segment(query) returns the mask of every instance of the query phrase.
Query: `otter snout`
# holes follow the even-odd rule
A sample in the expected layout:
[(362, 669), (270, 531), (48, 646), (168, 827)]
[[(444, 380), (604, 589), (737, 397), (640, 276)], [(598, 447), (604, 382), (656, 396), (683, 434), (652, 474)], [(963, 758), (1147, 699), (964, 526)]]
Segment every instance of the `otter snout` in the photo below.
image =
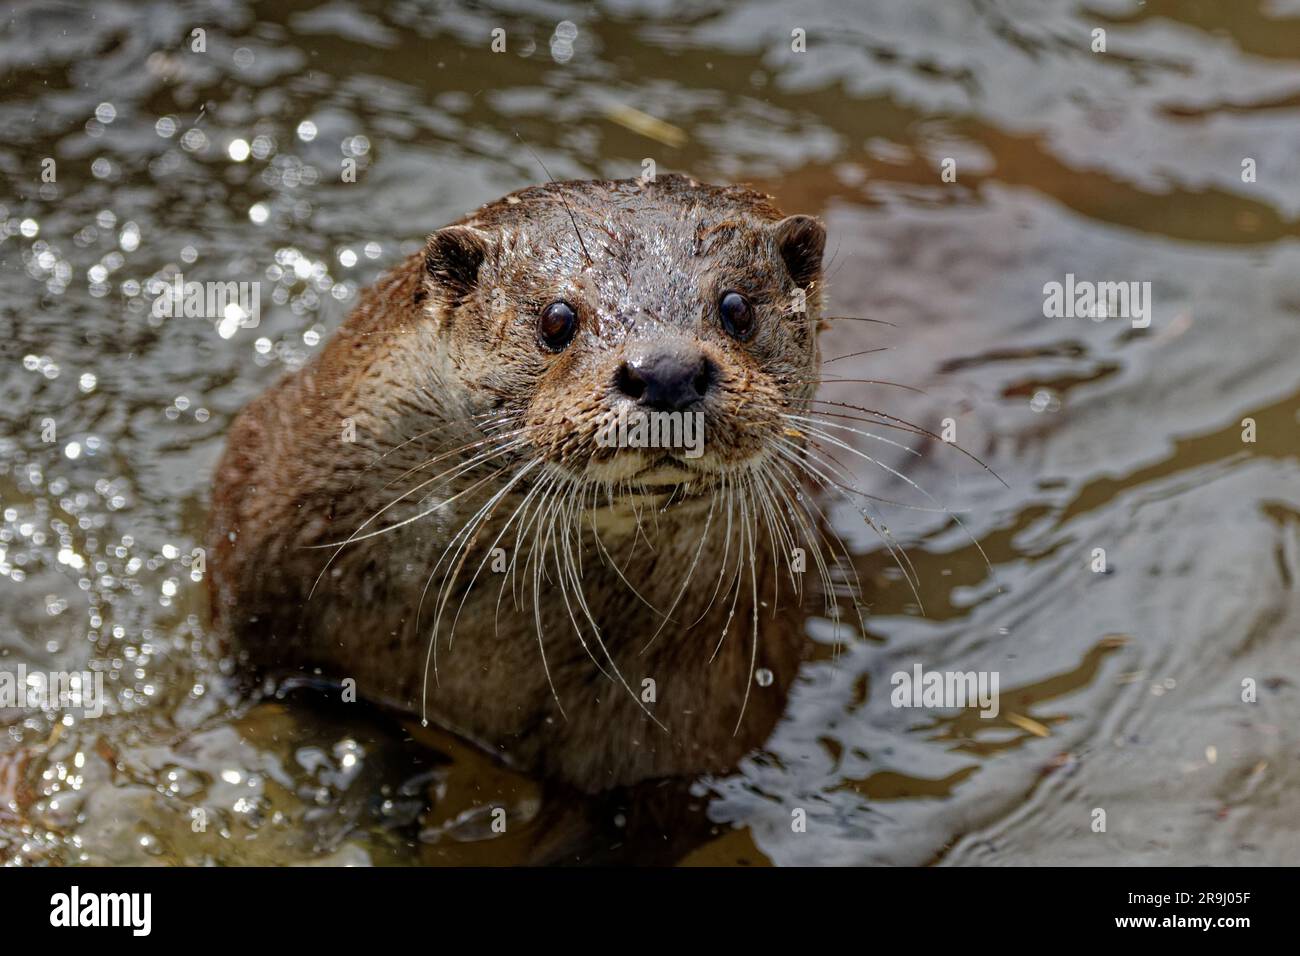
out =
[(689, 410), (701, 402), (716, 379), (717, 371), (712, 362), (695, 346), (685, 341), (637, 345), (630, 350), (616, 371), (615, 382), (618, 391), (647, 409), (672, 412)]

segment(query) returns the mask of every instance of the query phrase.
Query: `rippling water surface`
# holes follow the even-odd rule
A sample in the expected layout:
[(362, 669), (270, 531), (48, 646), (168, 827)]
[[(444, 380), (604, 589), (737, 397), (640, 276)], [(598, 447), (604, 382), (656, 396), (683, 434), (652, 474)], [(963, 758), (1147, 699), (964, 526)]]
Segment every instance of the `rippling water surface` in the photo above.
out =
[[(925, 392), (828, 381), (822, 395), (943, 427), (1008, 484), (944, 445), (869, 450), (908, 481), (863, 463), (859, 480), (905, 507), (879, 507), (918, 571), (917, 595), (851, 508), (834, 513), (871, 593), (868, 629), (835, 655), (818, 620), (808, 624), (818, 648), (767, 751), (685, 797), (702, 828), (683, 858), (694, 863), (1293, 863), (1300, 859), (1300, 227), (1300, 4), (1290, 1), (851, 0), (796, 6), (782, 0), (459, 3), (50, 2), (9, 4), (0, 27), (0, 518), (0, 667), (103, 672), (109, 698), (103, 715), (0, 710), (0, 855), (17, 863), (509, 862), (523, 858), (528, 832), (494, 839), (487, 813), (503, 802), (542, 826), (547, 793), (450, 739), (380, 714), (329, 706), (308, 688), (249, 707), (231, 696), (194, 549), (202, 542), (211, 473), (229, 418), (253, 395), (315, 354), (365, 284), (437, 226), (502, 193), (546, 178), (515, 130), (557, 178), (640, 175), (644, 159), (712, 181), (750, 181), (829, 224), (830, 313), (894, 323), (832, 322), (826, 378), (887, 378)], [(260, 325), (154, 317), (150, 279), (180, 271), (188, 278), (262, 282)], [(1002, 714), (892, 708), (889, 675), (915, 666), (1000, 673)], [(1152, 323), (1043, 317), (1043, 285), (1077, 279), (1150, 282)], [(621, 844), (623, 859), (655, 860), (657, 848)], [(506, 30), (508, 53), (490, 52), (492, 29)], [(343, 160), (356, 161), (356, 183), (339, 181)], [(792, 30), (806, 31), (807, 52), (791, 51)], [(1093, 30), (1106, 30), (1107, 53), (1092, 52)]]

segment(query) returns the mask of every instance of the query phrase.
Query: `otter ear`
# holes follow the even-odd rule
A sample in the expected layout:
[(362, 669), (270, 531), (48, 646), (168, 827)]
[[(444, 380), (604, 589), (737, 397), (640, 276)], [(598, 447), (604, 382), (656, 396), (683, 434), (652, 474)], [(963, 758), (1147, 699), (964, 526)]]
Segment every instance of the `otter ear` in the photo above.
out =
[(791, 215), (770, 226), (776, 244), (792, 278), (799, 287), (806, 288), (816, 280), (820, 274), (826, 236), (825, 228), (818, 219), (805, 215)]
[(477, 281), (479, 270), (491, 247), (491, 238), (488, 234), (470, 226), (457, 225), (443, 228), (429, 236), (424, 251), (426, 272), (435, 294), (440, 293), (453, 302), (458, 302), (472, 291)]

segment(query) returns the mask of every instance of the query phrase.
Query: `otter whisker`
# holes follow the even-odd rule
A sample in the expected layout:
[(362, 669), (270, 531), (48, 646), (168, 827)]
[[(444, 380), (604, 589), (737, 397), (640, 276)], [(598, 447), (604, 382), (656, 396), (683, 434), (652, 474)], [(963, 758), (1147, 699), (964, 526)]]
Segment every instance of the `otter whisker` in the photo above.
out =
[(500, 471), (491, 473), (460, 492), (442, 501), (437, 505), (401, 522), (387, 526), (369, 534), (359, 534), (362, 530), (388, 510), (413, 493), (453, 472), (453, 479), (477, 466), (512, 451), (514, 446), (509, 446), (476, 456), (467, 463), (462, 463), (416, 485), (383, 507), (359, 526), (348, 539), (341, 542), (303, 546), (307, 550), (329, 547), (336, 548), (317, 575), (308, 594), (307, 601), (310, 601), (321, 580), (333, 562), (347, 545), (392, 531), (425, 517), (440, 508), (451, 504), (460, 497), (495, 477)]
[[(813, 431), (813, 429), (809, 429), (809, 436), (815, 440), (811, 444), (811, 449), (805, 449), (805, 456), (802, 460), (802, 466), (808, 471), (820, 479), (823, 485), (830, 489), (832, 485), (835, 486), (836, 490), (840, 490), (839, 485), (833, 481), (823, 472), (814, 467), (808, 460), (813, 456), (814, 452), (813, 449), (825, 452), (820, 445), (816, 444), (816, 438), (823, 438), (824, 436), (818, 432)], [(866, 520), (867, 524), (871, 526), (884, 540), (886, 534), (880, 529), (884, 527), (881, 524), (881, 528), (876, 528), (875, 525), (863, 509), (856, 509), (862, 516), (862, 518)], [(848, 450), (857, 451), (851, 445)], [(889, 542), (888, 540), (884, 542), (888, 547)], [(889, 536), (889, 540), (893, 540), (893, 536)], [(826, 462), (822, 462), (822, 464), (827, 464), (827, 467), (829, 467)], [(888, 466), (880, 466), (884, 468)], [(849, 476), (845, 476), (847, 480)], [(910, 561), (906, 563), (910, 563)]]
[(858, 384), (871, 384), (898, 388), (920, 394), (929, 394), (925, 390), (917, 387), (885, 380), (854, 378), (835, 378), (817, 377), (819, 378), (799, 380), (797, 379), (787, 380), (790, 385), (813, 385), (818, 386), (828, 384), (841, 384), (845, 383)]
[[(863, 591), (856, 567), (846, 545), (827, 515), (813, 497), (809, 495), (803, 508), (792, 510), (793, 516), (800, 523), (811, 543), (813, 539), (812, 531), (829, 552), (835, 550), (826, 536), (826, 530), (833, 536), (847, 568), (853, 574), (853, 583), (849, 587), (849, 595), (860, 623), (864, 615), (859, 599)], [(802, 457), (803, 450), (789, 442), (782, 441), (786, 448), (777, 447), (778, 454), (784, 459), (778, 466), (778, 473), (794, 493), (798, 496), (799, 480), (790, 469), (791, 463), (821, 484), (823, 480), (807, 468)], [(820, 545), (813, 552), (823, 589), (827, 613), (835, 622), (837, 648), (839, 643), (837, 592), (831, 571), (825, 560)], [(804, 514), (810, 508), (815, 515)], [(790, 492), (786, 491), (788, 501)]]
[[(637, 705), (648, 718), (667, 733), (668, 729), (645, 705), (623, 676), (601, 636), (600, 629), (595, 620), (587, 603), (580, 581), (574, 579), (575, 597), (592, 630), (593, 636), (606, 658), (618, 681)], [(575, 528), (581, 534), (580, 517), (574, 513), (572, 503), (566, 507), (570, 521), (564, 525), (562, 537), (565, 557), (570, 575), (574, 574), (575, 568), (569, 537), (570, 531)], [(586, 643), (582, 638), (580, 628), (574, 620), (574, 625), (584, 649), (588, 649)], [(565, 602), (567, 608), (569, 604), (566, 591)], [(560, 555), (557, 548), (557, 560)]]
[[(813, 462), (828, 467), (833, 467), (819, 458), (814, 458), (815, 452), (814, 448), (797, 446), (787, 440), (781, 439), (778, 443), (778, 453), (787, 464), (783, 466), (788, 482), (795, 483), (795, 476), (788, 471), (791, 464), (825, 488), (834, 487), (842, 493), (843, 488), (820, 469), (813, 467)], [(834, 536), (848, 568), (852, 570), (854, 577), (854, 594), (861, 594), (863, 590), (851, 555), (841, 536), (835, 530), (833, 523), (814, 499), (809, 498), (809, 506), (822, 521), (814, 522), (824, 543), (829, 545), (820, 529), (826, 527)], [(883, 540), (888, 548), (890, 540)], [(822, 450), (817, 446), (816, 451)]]
[[(608, 672), (592, 652), (584, 636), (574, 613), (568, 594), (567, 579), (573, 572), (572, 556), (568, 547), (568, 524), (564, 525), (564, 537), (565, 549), (563, 559), (560, 553), (558, 543), (554, 536), (556, 521), (552, 520), (548, 532), (556, 558), (562, 600), (577, 637), (583, 649), (603, 676), (612, 682), (617, 679)], [(598, 644), (604, 652), (604, 647), (600, 640), (599, 631), (587, 607), (582, 592), (580, 580), (574, 580), (575, 595), (592, 628)], [(611, 658), (610, 662), (617, 676), (617, 669)], [(562, 507), (563, 495), (556, 501)], [(616, 678), (625, 685), (620, 675)], [(608, 650), (605, 657), (609, 658)]]
[[(514, 441), (518, 444), (523, 444), (521, 437), (537, 426), (524, 426), (498, 435), (487, 436), (443, 452), (407, 470), (384, 484), (381, 488), (386, 489), (406, 479), (416, 472), (440, 461), (482, 445), (493, 443), (499, 443), (508, 439)], [(490, 448), (477, 454), (486, 454), (493, 449)]]
[[(843, 642), (840, 635), (841, 619), (839, 604), (841, 589), (837, 588), (832, 572), (822, 552), (822, 545), (833, 551), (819, 525), (815, 535), (820, 540), (820, 544), (809, 536), (819, 576), (818, 580), (822, 590), (825, 615), (831, 620), (834, 646), (833, 656), (837, 658)], [(857, 572), (839, 535), (831, 528), (831, 532), (840, 548), (846, 556), (846, 563), (854, 579), (852, 585), (845, 581), (843, 590), (847, 590), (848, 596), (854, 607), (859, 625), (866, 615), (859, 600), (861, 585), (857, 577)], [(807, 532), (808, 520), (789, 503), (789, 492), (782, 488), (781, 493), (800, 525)], [(797, 488), (798, 482), (783, 461), (780, 468), (785, 480)], [(825, 524), (825, 517), (818, 506), (817, 511)], [(835, 563), (838, 569), (839, 559), (835, 557)], [(841, 571), (842, 578), (848, 576)]]
[(897, 328), (897, 324), (888, 321), (870, 318), (853, 316), (822, 316), (820, 320), (824, 322), (841, 321), (857, 321), (875, 324), (885, 325), (890, 327)]
[[(483, 568), (491, 559), (502, 538), (509, 530), (511, 525), (519, 515), (525, 503), (530, 499), (540, 486), (533, 486), (506, 519), (496, 537), (487, 548), (483, 557), (466, 587), (450, 626), (448, 645), (450, 649), (455, 634), (462, 610)], [(500, 597), (504, 590), (504, 576), (498, 599), (497, 608), (499, 613)]]
[[(460, 543), (452, 554), (455, 565), (449, 564), (439, 589), (434, 627), (434, 633), (438, 633), (440, 620), (455, 583), (475, 541), (509, 491), (533, 469), (542, 463), (538, 460), (533, 460), (525, 465), (508, 480), (505, 486), (490, 497), (461, 528), (452, 539), (452, 545), (459, 539)], [(433, 568), (434, 573), (448, 554), (451, 544)], [(451, 647), (454, 636), (454, 627), (449, 633), (448, 647)]]
[[(908, 584), (922, 613), (924, 614), (924, 605), (919, 593), (919, 579), (914, 578), (914, 568), (904, 549), (894, 543), (894, 539), (882, 526), (878, 526), (863, 509), (856, 509), (864, 521), (882, 540)], [(825, 486), (829, 487), (835, 485), (819, 470), (814, 467), (804, 458), (799, 463), (806, 471), (820, 479)]]
[[(940, 507), (929, 507), (906, 502), (866, 492), (855, 485), (831, 481), (836, 487), (873, 502), (911, 511), (948, 515), (955, 512), (951, 509)], [(811, 440), (806, 446), (799, 446), (786, 442), (789, 448), (809, 454), (815, 450), (820, 455), (818, 459), (828, 465), (833, 463), (839, 474), (845, 475), (845, 480), (851, 482), (852, 470), (832, 452)], [(966, 513), (959, 509), (954, 513)]]
[(748, 675), (745, 684), (745, 691), (737, 721), (732, 736), (738, 735), (752, 688), (758, 651), (759, 627), (758, 619), (759, 603), (758, 598), (756, 546), (754, 532), (754, 520), (751, 516), (747, 529), (750, 557), (749, 561), (751, 585), (752, 621), (751, 652)]
[[(516, 535), (510, 563), (507, 573), (510, 579), (512, 599), (515, 609), (520, 612), (523, 608), (523, 593), (527, 585), (529, 563), (533, 555), (532, 551), (526, 548), (527, 537), (543, 518), (550, 499), (550, 492), (559, 480), (559, 474), (549, 473), (542, 480), (543, 493), (538, 496), (530, 516), (526, 514), (524, 518), (516, 528)], [(519, 564), (518, 557), (524, 554), (523, 569), (524, 583), (519, 583)], [(499, 590), (498, 607), (501, 598)]]
[(806, 525), (796, 518), (795, 504), (789, 492), (782, 483), (778, 468), (783, 468), (785, 463), (770, 459), (762, 465), (761, 479), (764, 485), (770, 492), (774, 501), (772, 508), (782, 533), (786, 567), (794, 585), (796, 601), (801, 608), (805, 602), (803, 575), (795, 573), (794, 564), (795, 541), (804, 541), (803, 534), (806, 530)]
[[(630, 492), (630, 485), (627, 479), (621, 479), (619, 487), (620, 498), (631, 499), (631, 507), (635, 518), (637, 537), (645, 543), (652, 552), (656, 550), (645, 533), (644, 527), (641, 520), (642, 508), (640, 501), (640, 496), (633, 496)], [(611, 496), (610, 502), (612, 508), (614, 504)]]
[(531, 488), (518, 505), (507, 523), (507, 529), (517, 516), (520, 520), (516, 526), (514, 546), (512, 550), (510, 563), (505, 572), (503, 572), (494, 614), (494, 630), (499, 634), (499, 613), (508, 579), (512, 584), (512, 594), (515, 598), (515, 608), (519, 609), (517, 594), (513, 585), (517, 580), (516, 570), (521, 538), (527, 531), (528, 514), (532, 504), (538, 501), (544, 489), (549, 488), (554, 479), (548, 475)]
[[(893, 427), (928, 437), (952, 447), (978, 464), (987, 471), (1006, 488), (1011, 488), (990, 466), (973, 454), (954, 442), (945, 441), (942, 437), (927, 429), (901, 418), (876, 410), (848, 403), (814, 398), (809, 401), (813, 403), (851, 409), (880, 417), (897, 424), (892, 425), (882, 422), (874, 423), (887, 427)], [(832, 415), (828, 412), (818, 412), (817, 414)]]
[(878, 347), (836, 356), (822, 361), (823, 366), (839, 361), (875, 353), (892, 350), (892, 347)]
[[(438, 560), (432, 567), (420, 594), (415, 621), (415, 632), (419, 633), (423, 607), (432, 581), (443, 561), (460, 538), (473, 524), (473, 517), (471, 520), (464, 523), (444, 548)], [(421, 715), (422, 721), (427, 719), (427, 680), (431, 653), (435, 682), (440, 686), (436, 643), (437, 629), (436, 624), (430, 636), (430, 641), (426, 656), (423, 675)], [(493, 477), (504, 472), (510, 466), (506, 465), (495, 471)]]
[[(764, 484), (783, 507), (776, 511), (786, 535), (787, 565), (793, 578), (793, 556), (795, 530), (790, 527), (789, 520), (794, 520), (802, 536), (812, 548), (829, 613), (833, 606), (832, 600), (835, 590), (829, 569), (823, 557), (822, 545), (830, 546), (822, 529), (823, 525), (834, 536), (847, 557), (841, 538), (823, 515), (821, 524), (816, 523), (815, 516), (810, 524), (808, 511), (810, 507), (820, 512), (814, 498), (806, 497), (797, 479), (783, 460), (776, 458), (763, 463), (762, 475)], [(802, 575), (797, 578), (797, 593), (801, 606), (803, 600)]]
[(916, 457), (921, 457), (921, 453), (907, 445), (842, 424), (820, 420), (812, 417), (792, 415), (787, 413), (781, 416), (786, 420), (798, 423), (804, 423), (823, 428), (828, 427), (837, 428), (893, 446), (903, 450)]
[[(533, 569), (533, 604), (536, 636), (544, 671), (549, 688), (562, 717), (567, 721), (567, 716), (552, 677), (544, 646), (544, 638), (541, 615), (540, 584), (541, 566), (539, 544), (542, 528), (542, 519), (536, 523), (533, 545), (525, 565), (525, 576), (530, 562)], [(545, 508), (545, 520), (553, 526), (554, 513), (558, 505), (555, 499), (558, 492), (558, 482), (543, 504)]]
[(711, 525), (716, 503), (716, 492), (711, 500), (709, 509), (701, 536), (692, 561), (683, 578), (682, 583), (658, 628), (642, 648), (639, 654), (644, 654), (657, 639), (684, 595), (693, 575), (695, 569), (698, 565)]
[[(780, 547), (786, 554), (786, 563), (791, 585), (798, 595), (799, 589), (791, 563), (790, 556), (794, 543), (786, 541), (782, 533), (778, 531), (778, 522), (774, 517), (771, 499), (775, 494), (765, 476), (765, 467), (756, 467), (750, 473), (756, 486), (761, 485), (765, 495), (755, 495), (756, 505), (760, 508), (772, 548)], [(778, 558), (772, 562), (773, 582), (772, 614), (774, 619), (778, 611), (780, 598), (779, 590), (780, 570), (781, 563)]]
[[(468, 543), (471, 531), (481, 520), (484, 510), (495, 506), (538, 462), (534, 461), (523, 465), (509, 481), (494, 495), (485, 504), (469, 521), (465, 523), (448, 544), (430, 572), (417, 606), (416, 626), (418, 631), (424, 601), (430, 584), (436, 571), (458, 540), (463, 536)], [(440, 602), (431, 634), (429, 645), (426, 655), (422, 687), (422, 719), (427, 720), (427, 679), (431, 660), (436, 684), (438, 681), (437, 638), (442, 610), (444, 602)]]
[[(553, 521), (549, 533), (554, 544), (554, 550), (557, 560), (557, 570), (559, 574), (561, 595), (568, 615), (581, 645), (596, 666), (607, 679), (612, 681), (616, 679), (605, 670), (588, 646), (569, 599), (567, 586), (570, 581), (574, 586), (575, 598), (593, 630), (598, 635), (598, 630), (586, 605), (581, 586), (581, 574), (574, 564), (569, 542), (569, 527), (567, 523)], [(561, 537), (557, 539), (554, 534), (556, 524), (560, 524), (563, 530)], [(561, 504), (560, 513), (566, 518), (570, 517), (569, 510)], [(562, 557), (560, 550), (561, 541), (564, 548)]]
[(969, 531), (957, 515), (941, 503), (932, 495), (915, 482), (891, 467), (868, 455), (864, 452), (826, 433), (811, 428), (810, 432), (816, 438), (830, 442), (877, 465), (914, 488), (932, 502), (943, 509), (944, 513), (954, 521), (979, 552), (991, 574), (996, 580), (996, 574), (981, 544)]
[[(574, 215), (563, 193), (559, 191), (557, 195), (566, 210), (585, 260), (589, 266), (592, 261), (581, 235)], [(545, 165), (540, 158), (524, 140), (516, 130), (512, 128), (515, 137), (537, 162), (552, 184), (557, 184)]]
[[(952, 442), (948, 442), (931, 433), (907, 423), (907, 427), (900, 425), (859, 416), (818, 410), (813, 410), (812, 415), (819, 426), (846, 428), (826, 418), (833, 418), (868, 424), (901, 431), (910, 434), (933, 438), (953, 447), (967, 457), (979, 464), (1005, 486), (1005, 482), (991, 468), (965, 449)], [(920, 458), (924, 453), (908, 446), (893, 442), (881, 436), (866, 432), (858, 432), (864, 436), (901, 448)], [(933, 510), (919, 507), (859, 492), (875, 500), (917, 510)], [(946, 509), (934, 509), (942, 511)]]
[(700, 615), (690, 626), (692, 628), (698, 625), (710, 611), (716, 601), (726, 574), (727, 562), (729, 555), (732, 530), (733, 494), (728, 476), (724, 473), (720, 478), (720, 487), (725, 503), (727, 522), (723, 537), (723, 553), (720, 565), (719, 575), (712, 594), (708, 603)]
[[(452, 428), (465, 428), (465, 421), (458, 420), (443, 423), (418, 434), (401, 442), (379, 455), (369, 463), (359, 472), (348, 487), (348, 491), (355, 489), (357, 482), (387, 457), (409, 444), (427, 437), (436, 432), (442, 432)], [(490, 412), (483, 415), (472, 416), (472, 420), (478, 420), (494, 414)], [(452, 452), (466, 449), (470, 445), (463, 445), (458, 449), (453, 449)], [(504, 419), (509, 414), (495, 416)], [(483, 427), (490, 423), (490, 419), (484, 423)]]
[[(493, 473), (429, 508), (393, 524), (385, 526), (375, 531), (364, 534), (355, 533), (343, 541), (303, 546), (307, 550), (335, 547), (341, 548), (347, 545), (391, 532), (419, 520), (448, 505), (493, 477)], [(451, 477), (456, 478), (481, 464), (504, 455), (522, 446), (522, 440), (476, 457), (469, 462), (459, 464), (437, 476), (420, 483), (382, 508), (360, 527), (364, 527), (411, 494), (450, 473), (455, 472)]]
[[(666, 617), (655, 605), (642, 595), (626, 576), (623, 570), (608, 550), (601, 537), (596, 522), (596, 516), (594, 510), (590, 514), (590, 520), (593, 537), (598, 548), (606, 562), (615, 572), (632, 593), (648, 608), (661, 617)], [(609, 490), (609, 498), (612, 508), (614, 500), (612, 490)], [(607, 489), (612, 489), (612, 486), (607, 485)]]
[[(407, 472), (397, 480), (408, 475), (421, 468), (485, 444), (494, 445), (454, 464), (440, 473), (413, 486), (380, 509), (357, 528), (354, 535), (390, 509), (411, 495), (446, 476), (458, 477), (475, 466), (516, 447), (520, 447), (525, 443), (521, 438), (501, 444), (503, 436), (480, 439), (439, 454)], [(351, 537), (345, 541), (303, 546), (307, 549), (317, 549), (340, 546), (362, 538)], [(382, 487), (386, 489), (396, 482), (391, 481)]]
[(748, 518), (747, 491), (738, 485), (740, 513), (740, 521), (739, 528), (740, 540), (737, 547), (737, 561), (732, 603), (717, 644), (711, 657), (709, 663), (713, 662), (721, 648), (735, 615), (739, 596), (744, 565), (744, 551), (745, 531), (748, 525)]

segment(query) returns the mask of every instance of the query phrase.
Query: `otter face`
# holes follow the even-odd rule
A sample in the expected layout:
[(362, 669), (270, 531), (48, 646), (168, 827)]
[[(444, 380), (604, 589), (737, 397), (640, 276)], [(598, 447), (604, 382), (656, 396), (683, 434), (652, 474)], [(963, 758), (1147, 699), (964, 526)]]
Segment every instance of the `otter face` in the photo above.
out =
[(484, 411), (487, 431), (514, 432), (523, 450), (581, 486), (599, 485), (619, 494), (651, 494), (676, 489), (689, 495), (782, 454), (796, 453), (802, 437), (782, 415), (804, 413), (816, 385), (824, 227), (810, 216), (781, 217), (762, 197), (741, 189), (700, 186), (675, 176), (655, 182), (567, 183), (526, 190), (486, 208), (469, 224), (447, 227), (430, 237), (426, 250), (428, 298), (456, 374), (493, 401)]

